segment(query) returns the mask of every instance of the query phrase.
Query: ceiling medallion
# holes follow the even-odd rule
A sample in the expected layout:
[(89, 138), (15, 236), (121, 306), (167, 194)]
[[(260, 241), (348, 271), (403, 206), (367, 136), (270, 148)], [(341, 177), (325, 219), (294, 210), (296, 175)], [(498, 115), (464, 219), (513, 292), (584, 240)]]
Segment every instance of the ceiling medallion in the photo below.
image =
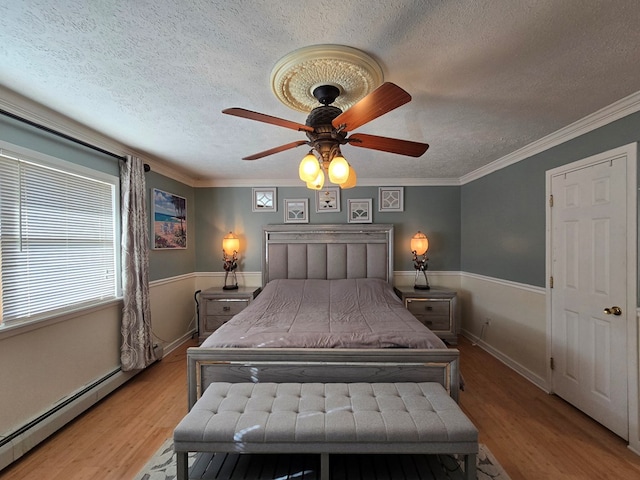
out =
[(340, 45), (315, 45), (296, 50), (288, 54), (278, 61), (271, 72), (271, 85), (273, 93), (285, 105), (295, 110), (307, 113), (318, 105), (318, 101), (312, 93), (317, 86), (331, 85), (337, 87), (341, 93), (332, 105), (345, 111), (383, 83), (383, 71), (375, 60), (363, 52), (354, 48)]

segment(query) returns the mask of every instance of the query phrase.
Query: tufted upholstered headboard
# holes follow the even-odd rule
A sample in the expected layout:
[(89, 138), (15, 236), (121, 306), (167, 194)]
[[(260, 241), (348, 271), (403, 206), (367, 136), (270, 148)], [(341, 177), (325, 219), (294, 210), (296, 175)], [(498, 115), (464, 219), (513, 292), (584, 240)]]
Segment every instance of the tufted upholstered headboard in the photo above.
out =
[(284, 278), (295, 279), (379, 278), (393, 284), (393, 247), (394, 227), (390, 224), (330, 224), (322, 225), (295, 224), (291, 225), (263, 225), (263, 246), (262, 275), (263, 287), (271, 280)]

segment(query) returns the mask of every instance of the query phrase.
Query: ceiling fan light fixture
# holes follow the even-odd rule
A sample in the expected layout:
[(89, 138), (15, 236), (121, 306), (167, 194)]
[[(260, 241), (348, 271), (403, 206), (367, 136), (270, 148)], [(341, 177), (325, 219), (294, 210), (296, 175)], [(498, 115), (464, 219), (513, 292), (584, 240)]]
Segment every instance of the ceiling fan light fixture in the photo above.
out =
[(311, 189), (312, 190), (320, 190), (322, 189), (324, 185), (325, 177), (324, 173), (322, 169), (320, 169), (318, 174), (316, 178), (311, 182), (307, 182), (306, 184), (307, 188)]
[(347, 179), (344, 183), (340, 184), (340, 188), (343, 189), (347, 189), (352, 188), (356, 186), (357, 178), (355, 170), (350, 164), (349, 167), (349, 174)]
[(346, 182), (349, 176), (349, 170), (350, 166), (346, 160), (342, 155), (338, 154), (330, 162), (328, 171), (329, 177), (330, 182), (336, 184), (340, 185)]
[(314, 182), (319, 175), (319, 172), (322, 173), (319, 163), (314, 154), (310, 151), (301, 161), (299, 167), (299, 178), (303, 181), (308, 183), (310, 182)]
[[(350, 188), (356, 185), (356, 175), (354, 170), (340, 153), (340, 146), (347, 144), (357, 147), (415, 157), (421, 156), (429, 148), (427, 144), (367, 134), (352, 134), (352, 131), (393, 110), (411, 101), (411, 94), (391, 82), (382, 83), (382, 71), (375, 61), (364, 53), (350, 47), (331, 45), (316, 45), (298, 50), (282, 58), (272, 70), (272, 90), (286, 106), (309, 113), (304, 124), (236, 107), (224, 109), (223, 113), (282, 127), (305, 133), (309, 141), (299, 140), (242, 158), (246, 160), (254, 160), (304, 145), (313, 148), (299, 163), (299, 178), (310, 188), (321, 188), (326, 174), (331, 183), (344, 188)], [(295, 98), (297, 102), (289, 103), (288, 99)]]

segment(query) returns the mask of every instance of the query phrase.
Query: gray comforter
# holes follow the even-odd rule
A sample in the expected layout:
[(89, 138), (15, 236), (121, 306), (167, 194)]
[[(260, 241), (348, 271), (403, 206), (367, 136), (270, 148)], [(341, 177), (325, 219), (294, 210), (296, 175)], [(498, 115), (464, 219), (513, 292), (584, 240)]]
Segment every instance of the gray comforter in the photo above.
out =
[(443, 342), (420, 322), (405, 308), (388, 283), (378, 279), (302, 280), (283, 279), (269, 282), (257, 298), (245, 309), (211, 335), (201, 346), (206, 347), (354, 348), (447, 348)]

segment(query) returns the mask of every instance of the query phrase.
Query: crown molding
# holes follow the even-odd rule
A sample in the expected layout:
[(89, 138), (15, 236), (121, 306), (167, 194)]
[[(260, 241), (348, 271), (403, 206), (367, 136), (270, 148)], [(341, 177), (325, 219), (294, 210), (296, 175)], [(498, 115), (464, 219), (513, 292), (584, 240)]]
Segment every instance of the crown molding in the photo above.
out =
[[(122, 156), (129, 155), (138, 156), (151, 166), (152, 171), (192, 187), (259, 187), (263, 186), (290, 187), (301, 186), (301, 182), (296, 179), (281, 180), (269, 179), (252, 180), (242, 179), (195, 179), (182, 171), (174, 168), (159, 159), (133, 149), (91, 129), (53, 110), (47, 108), (0, 85), (0, 108), (31, 121), (61, 132)], [(640, 111), (640, 91), (624, 98), (565, 127), (459, 178), (358, 179), (358, 186), (460, 186), (471, 182), (509, 166), (634, 113)]]
[(190, 186), (194, 186), (192, 178), (178, 170), (168, 166), (163, 161), (125, 145), (90, 128), (56, 111), (35, 102), (5, 87), (0, 86), (0, 108), (20, 117), (90, 144), (123, 157), (129, 155), (138, 157), (151, 166), (152, 171), (163, 175)]
[[(434, 178), (420, 179), (416, 178), (394, 179), (358, 179), (358, 186), (460, 186), (471, 182), (540, 153), (632, 114), (640, 111), (640, 90), (573, 123), (492, 162), (470, 173), (457, 178)], [(198, 182), (195, 186), (204, 187), (292, 186), (300, 186), (300, 182), (293, 180), (282, 181), (266, 180), (255, 181), (237, 180), (206, 180)]]
[[(193, 186), (202, 188), (211, 187), (304, 187), (303, 182), (297, 179), (276, 180), (272, 179), (204, 179), (195, 181)], [(387, 179), (383, 178), (377, 179), (374, 178), (370, 179), (358, 179), (357, 183), (357, 187), (383, 186), (460, 186), (460, 181), (456, 178), (405, 178)]]
[(470, 173), (460, 177), (460, 185), (466, 184), (530, 157), (585, 134), (634, 113), (640, 111), (640, 91), (628, 96), (540, 139), (505, 156)]

